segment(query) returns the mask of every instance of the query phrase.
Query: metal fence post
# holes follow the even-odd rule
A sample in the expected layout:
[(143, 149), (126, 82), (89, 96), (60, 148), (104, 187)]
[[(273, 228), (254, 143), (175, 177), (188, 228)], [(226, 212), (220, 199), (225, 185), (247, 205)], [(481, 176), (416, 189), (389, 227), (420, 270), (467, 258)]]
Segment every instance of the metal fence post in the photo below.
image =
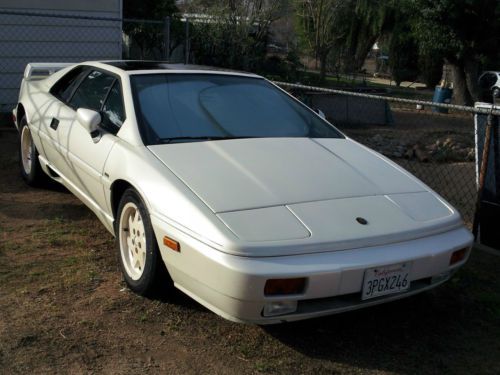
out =
[[(496, 125), (495, 118), (491, 112), (488, 116), (482, 155), (481, 160), (481, 165), (479, 173), (477, 198), (474, 216), (472, 232), (477, 242), (479, 228), (481, 216), (481, 204), (484, 190), (485, 186), (486, 178), (488, 171), (488, 166), (490, 154), (490, 147), (492, 136), (494, 123)], [(493, 103), (491, 106), (491, 111), (493, 111), (494, 105)]]
[(188, 64), (189, 62), (189, 19), (187, 16), (185, 19), (185, 64)]
[(485, 132), (485, 137), (482, 156), (481, 159), (481, 167), (479, 173), (478, 190), (476, 202), (476, 206), (474, 216), (472, 233), (477, 241), (478, 230), (479, 226), (480, 210), (480, 206), (482, 198), (486, 176), (488, 168), (489, 154), (491, 138), (491, 132), (492, 128), (493, 116), (488, 114), (487, 124)]
[(165, 54), (165, 60), (168, 61), (170, 60), (170, 36), (171, 20), (170, 16), (166, 16), (164, 19), (164, 23), (163, 34), (164, 38)]

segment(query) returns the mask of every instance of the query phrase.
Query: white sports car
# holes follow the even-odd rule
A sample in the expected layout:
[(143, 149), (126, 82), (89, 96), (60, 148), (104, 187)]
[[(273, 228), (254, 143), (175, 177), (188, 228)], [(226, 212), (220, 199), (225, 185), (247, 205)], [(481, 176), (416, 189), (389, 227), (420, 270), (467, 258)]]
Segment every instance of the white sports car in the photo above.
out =
[(65, 185), (95, 213), (115, 239), (125, 281), (133, 291), (144, 295), (160, 282), (167, 286), (170, 280), (158, 278), (165, 266), (175, 286), (215, 313), (237, 322), (269, 324), (321, 316), (378, 304), (419, 293), (443, 283), (467, 260), (472, 240), (457, 211), (435, 192), (393, 162), (342, 134), (322, 117), (267, 80), (257, 75), (151, 62), (115, 61), (75, 64), (29, 64), (26, 69), (18, 103), (13, 113), (20, 135), (20, 162), (22, 177), (32, 186), (47, 176)]

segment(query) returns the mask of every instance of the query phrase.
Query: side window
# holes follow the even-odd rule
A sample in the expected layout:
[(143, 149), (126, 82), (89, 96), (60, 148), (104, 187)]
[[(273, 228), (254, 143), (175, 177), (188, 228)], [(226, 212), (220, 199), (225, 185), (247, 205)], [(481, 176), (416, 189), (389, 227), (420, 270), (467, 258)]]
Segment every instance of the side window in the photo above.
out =
[(122, 96), (121, 92), (120, 83), (116, 80), (105, 102), (101, 112), (102, 116), (102, 126), (112, 132), (116, 132), (121, 126), (125, 118), (125, 114), (123, 104)]
[(51, 94), (55, 96), (64, 102), (68, 101), (75, 88), (81, 80), (82, 77), (88, 73), (88, 71), (82, 67), (77, 67), (69, 72), (58, 81), (50, 90)]
[(69, 104), (75, 108), (86, 108), (98, 111), (100, 110), (108, 92), (115, 79), (114, 77), (99, 71), (92, 71), (83, 81), (79, 86), (70, 101)]

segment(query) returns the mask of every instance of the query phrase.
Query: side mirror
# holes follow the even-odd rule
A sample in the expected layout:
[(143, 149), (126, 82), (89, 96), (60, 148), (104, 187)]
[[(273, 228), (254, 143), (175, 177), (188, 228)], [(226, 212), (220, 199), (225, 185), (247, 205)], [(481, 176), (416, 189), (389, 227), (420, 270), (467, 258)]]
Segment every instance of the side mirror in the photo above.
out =
[(101, 115), (96, 111), (88, 109), (82, 108), (77, 109), (77, 119), (84, 129), (86, 129), (92, 138), (98, 138), (100, 134), (99, 129), (98, 131), (98, 126), (101, 122)]

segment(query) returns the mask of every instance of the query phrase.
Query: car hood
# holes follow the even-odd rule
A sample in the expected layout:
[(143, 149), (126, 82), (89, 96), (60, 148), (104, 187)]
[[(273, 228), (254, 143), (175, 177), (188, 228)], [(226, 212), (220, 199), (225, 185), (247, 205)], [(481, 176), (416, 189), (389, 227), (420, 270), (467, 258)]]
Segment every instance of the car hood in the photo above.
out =
[(252, 209), (266, 207), (343, 198), (426, 191), (426, 187), (416, 179), (377, 154), (349, 139), (270, 138), (231, 140), (183, 143), (149, 146), (150, 150), (174, 173), (215, 213)]
[(340, 250), (398, 242), (440, 233), (461, 225), (460, 215), (441, 198), (417, 179), (384, 157), (349, 139), (267, 138), (201, 142), (150, 146), (150, 150), (210, 208), (218, 218), (237, 238), (222, 245), (224, 251), (245, 256), (276, 256)]

